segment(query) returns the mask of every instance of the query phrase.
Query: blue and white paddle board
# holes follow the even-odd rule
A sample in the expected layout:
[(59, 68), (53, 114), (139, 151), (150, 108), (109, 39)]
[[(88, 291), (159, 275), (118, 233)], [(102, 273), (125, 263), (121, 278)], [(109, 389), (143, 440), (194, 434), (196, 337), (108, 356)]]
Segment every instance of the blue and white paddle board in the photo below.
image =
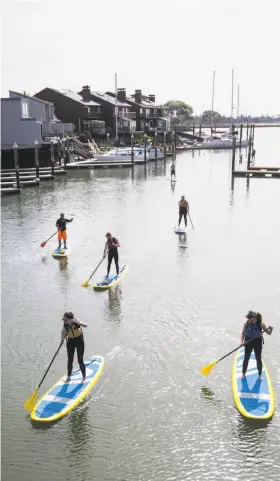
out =
[(128, 272), (128, 265), (124, 264), (120, 269), (119, 274), (118, 276), (115, 272), (107, 277), (106, 275), (102, 280), (98, 282), (93, 285), (93, 289), (98, 290), (102, 290), (110, 288), (118, 284)]
[(178, 235), (182, 235), (186, 234), (186, 228), (184, 227), (179, 226), (174, 228), (174, 232)]
[(69, 252), (68, 248), (61, 247), (61, 248), (58, 247), (52, 251), (52, 256), (55, 258), (63, 258), (68, 256), (68, 252)]
[(242, 368), (244, 357), (244, 346), (237, 353), (233, 362), (232, 375), (232, 390), (235, 403), (238, 410), (243, 416), (247, 418), (263, 420), (271, 418), (273, 416), (275, 408), (275, 401), (272, 383), (267, 369), (263, 361), (262, 380), (258, 381), (258, 373), (254, 351), (252, 352), (249, 361), (245, 379), (242, 379)]
[(94, 356), (85, 361), (86, 369), (86, 379), (84, 383), (81, 372), (79, 367), (76, 367), (72, 374), (71, 378), (69, 382), (65, 383), (66, 376), (64, 376), (40, 399), (31, 412), (31, 419), (35, 421), (44, 422), (50, 422), (58, 420), (67, 414), (81, 402), (86, 397), (98, 380), (102, 372), (104, 365), (104, 360), (102, 356)]

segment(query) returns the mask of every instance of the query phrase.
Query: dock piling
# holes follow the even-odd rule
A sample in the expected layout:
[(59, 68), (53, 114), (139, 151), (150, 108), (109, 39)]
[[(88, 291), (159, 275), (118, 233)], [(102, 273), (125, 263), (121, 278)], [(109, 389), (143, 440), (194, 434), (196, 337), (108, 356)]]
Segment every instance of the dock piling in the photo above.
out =
[(177, 127), (175, 124), (174, 131), (174, 159), (176, 159), (177, 147)]
[(241, 148), (242, 140), (243, 128), (243, 124), (241, 124), (240, 127), (240, 134), (239, 145), (240, 150)]
[(17, 189), (20, 189), (20, 180), (19, 169), (18, 152), (18, 146), (15, 142), (13, 146), (14, 154), (15, 167), (16, 175), (16, 185)]
[(248, 140), (249, 134), (249, 124), (247, 119), (246, 132), (246, 140)]
[(131, 138), (131, 161), (133, 165), (134, 163), (134, 136), (132, 133)]
[(155, 128), (154, 139), (155, 156), (155, 158), (156, 162), (157, 160), (157, 156), (158, 158), (157, 151), (157, 128)]
[(236, 146), (236, 136), (234, 133), (233, 137), (232, 152), (232, 173), (234, 172), (235, 168), (235, 162)]
[(252, 139), (250, 134), (249, 141), (248, 155), (247, 160), (247, 170), (250, 170), (251, 159), (252, 143)]
[(39, 179), (40, 179), (39, 166), (39, 154), (38, 149), (39, 145), (37, 140), (36, 139), (34, 143), (35, 153), (35, 162), (36, 174), (36, 178)]
[(194, 142), (195, 132), (195, 127), (193, 123), (192, 130), (193, 140)]
[(144, 159), (146, 165), (147, 159), (147, 135), (145, 132), (144, 137)]
[(52, 138), (51, 141), (51, 168), (52, 176), (56, 175), (55, 174), (55, 168), (54, 170), (55, 164), (54, 147), (54, 143)]
[(166, 130), (164, 133), (164, 160), (166, 160)]

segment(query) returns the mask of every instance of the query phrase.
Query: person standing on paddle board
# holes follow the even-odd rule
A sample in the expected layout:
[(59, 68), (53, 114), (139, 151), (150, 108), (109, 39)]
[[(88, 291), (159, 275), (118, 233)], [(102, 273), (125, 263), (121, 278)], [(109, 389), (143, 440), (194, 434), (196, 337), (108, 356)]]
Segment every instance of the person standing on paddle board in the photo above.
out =
[(266, 325), (262, 322), (262, 315), (259, 313), (250, 310), (246, 316), (247, 320), (244, 324), (241, 335), (241, 344), (249, 342), (245, 346), (245, 352), (242, 371), (242, 379), (245, 379), (245, 377), (248, 365), (252, 350), (254, 350), (257, 365), (259, 380), (261, 380), (262, 368), (262, 360), (261, 356), (262, 352), (262, 346), (263, 342), (262, 331), (266, 331), (267, 335), (272, 335), (273, 327), (269, 326), (267, 329)]
[(184, 216), (185, 226), (187, 226), (187, 215), (189, 212), (189, 205), (185, 198), (185, 196), (182, 196), (178, 204), (179, 204), (179, 225), (178, 223), (179, 227), (182, 219)]
[(119, 273), (118, 252), (118, 247), (120, 247), (119, 241), (114, 237), (112, 237), (112, 233), (108, 232), (105, 237), (107, 238), (105, 245), (103, 257), (106, 253), (108, 250), (108, 259), (107, 274), (107, 278), (109, 275), (110, 269), (113, 258), (114, 259), (116, 270), (117, 276)]
[(64, 217), (64, 213), (62, 213), (61, 212), (60, 217), (56, 222), (56, 226), (58, 230), (58, 239), (59, 245), (58, 247), (60, 250), (61, 246), (61, 240), (65, 241), (64, 242), (64, 247), (66, 250), (67, 246), (66, 244), (67, 236), (66, 224), (73, 221), (73, 218), (69, 219), (67, 219)]
[(61, 341), (63, 342), (66, 337), (66, 343), (68, 359), (67, 370), (67, 377), (65, 382), (69, 382), (71, 377), (73, 366), (73, 362), (74, 358), (75, 350), (77, 350), (77, 354), (78, 362), (83, 378), (84, 383), (86, 376), (86, 370), (85, 365), (83, 359), (85, 346), (84, 345), (83, 331), (82, 331), (81, 327), (87, 327), (87, 324), (81, 322), (76, 320), (72, 312), (66, 312), (63, 317), (63, 327), (61, 333)]
[(173, 176), (176, 177), (175, 167), (175, 163), (173, 162), (172, 161), (171, 170), (171, 181)]

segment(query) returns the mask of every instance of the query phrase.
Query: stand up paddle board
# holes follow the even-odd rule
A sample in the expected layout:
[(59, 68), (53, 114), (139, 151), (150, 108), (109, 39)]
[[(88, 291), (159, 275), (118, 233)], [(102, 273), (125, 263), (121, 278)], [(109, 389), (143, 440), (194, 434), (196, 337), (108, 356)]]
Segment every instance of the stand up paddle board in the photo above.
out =
[(267, 368), (263, 362), (262, 380), (258, 381), (258, 372), (254, 352), (252, 352), (249, 361), (245, 379), (242, 379), (242, 367), (245, 350), (243, 346), (237, 353), (233, 362), (232, 375), (232, 390), (235, 403), (240, 414), (247, 418), (254, 419), (263, 420), (271, 418), (273, 416), (275, 408), (275, 401), (272, 383)]
[(52, 256), (55, 258), (60, 258), (67, 257), (68, 255), (68, 248), (62, 248), (64, 247), (59, 248), (59, 247), (52, 251)]
[(174, 228), (174, 232), (179, 235), (182, 235), (186, 234), (186, 228), (184, 227), (179, 226)]
[(93, 289), (98, 290), (102, 290), (110, 288), (118, 284), (127, 273), (128, 271), (128, 265), (124, 265), (120, 268), (119, 275), (115, 274), (112, 274), (107, 277), (106, 275), (102, 280), (98, 282), (93, 285)]
[(64, 376), (40, 399), (31, 412), (31, 419), (35, 421), (44, 422), (51, 422), (60, 419), (68, 413), (82, 401), (91, 390), (98, 380), (102, 372), (104, 365), (104, 360), (102, 356), (94, 356), (85, 361), (86, 369), (86, 379), (84, 383), (82, 381), (82, 375), (79, 367), (75, 368), (69, 382), (65, 383), (66, 376)]

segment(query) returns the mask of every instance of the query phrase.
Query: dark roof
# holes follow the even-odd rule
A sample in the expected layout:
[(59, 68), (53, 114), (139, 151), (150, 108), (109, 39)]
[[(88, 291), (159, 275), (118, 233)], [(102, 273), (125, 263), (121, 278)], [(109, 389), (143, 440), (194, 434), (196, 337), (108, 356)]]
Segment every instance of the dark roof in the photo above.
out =
[(63, 95), (64, 95), (73, 100), (87, 106), (100, 106), (102, 105), (92, 100), (88, 101), (84, 101), (81, 95), (80, 94), (75, 92), (68, 89), (63, 89), (59, 90), (55, 89), (51, 89)]
[[(101, 99), (99, 100), (103, 100), (112, 104), (115, 105), (115, 103), (116, 103), (114, 94), (104, 93), (92, 91), (91, 92), (92, 95), (97, 97)], [(118, 99), (117, 104), (117, 106), (122, 107), (131, 107), (131, 105)]]

